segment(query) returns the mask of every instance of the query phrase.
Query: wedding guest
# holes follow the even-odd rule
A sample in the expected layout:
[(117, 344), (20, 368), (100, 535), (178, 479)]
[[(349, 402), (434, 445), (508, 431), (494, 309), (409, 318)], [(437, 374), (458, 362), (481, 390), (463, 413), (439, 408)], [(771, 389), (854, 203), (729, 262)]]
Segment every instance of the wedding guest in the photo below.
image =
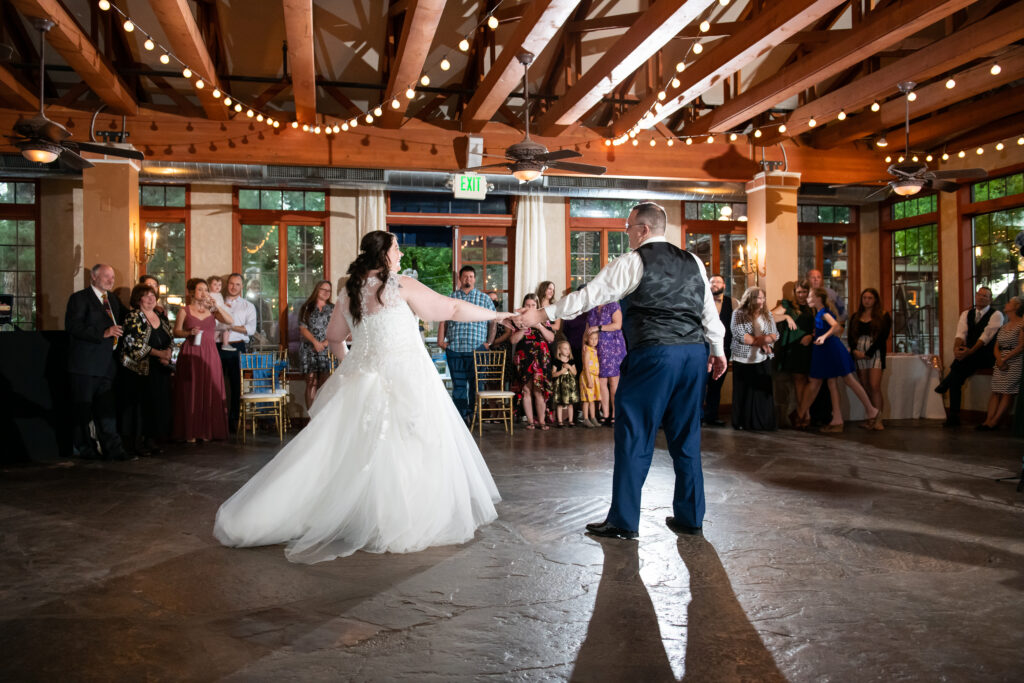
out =
[[(495, 338), (496, 326), (493, 322), (480, 321), (476, 322), (442, 321), (439, 325), (437, 334), (438, 346), (445, 352), (452, 383), (452, 399), (464, 420), (469, 421), (476, 398), (476, 387), (474, 367), (474, 351), (488, 349)], [(476, 287), (476, 271), (473, 266), (465, 265), (459, 271), (459, 287), (452, 292), (451, 297), (494, 311), (494, 306), (490, 298)]]
[[(554, 283), (550, 281), (543, 281), (537, 287), (536, 292), (539, 302), (539, 309), (555, 303), (555, 295), (556, 291)], [(552, 323), (552, 328), (556, 333), (560, 331), (562, 327), (562, 320), (557, 320)]]
[[(886, 348), (892, 325), (891, 315), (882, 309), (880, 295), (875, 288), (866, 288), (861, 294), (859, 308), (849, 321), (848, 334), (848, 343), (857, 368), (857, 374), (860, 382), (867, 391), (873, 405), (882, 412), (884, 399), (881, 386), (882, 374), (886, 366)], [(884, 430), (883, 420), (880, 416), (873, 424), (874, 430)]]
[[(562, 324), (561, 333), (569, 343), (572, 350), (574, 362), (577, 368), (582, 368), (582, 357), (583, 337), (588, 326), (587, 321), (588, 316), (582, 314), (570, 319), (560, 320)], [(573, 291), (570, 287), (563, 292), (563, 297)], [(583, 289), (585, 285), (579, 285), (576, 289), (577, 292)]]
[[(551, 364), (550, 344), (554, 339), (554, 333), (548, 321), (542, 321), (532, 326), (517, 330), (512, 336), (512, 343), (516, 345), (515, 362), (519, 391), (524, 412), (527, 418), (527, 429), (550, 429), (545, 420), (548, 400), (550, 393), (549, 369)], [(529, 293), (524, 297), (522, 308), (528, 310), (537, 310), (538, 296), (534, 293)]]
[(160, 451), (158, 441), (168, 438), (171, 424), (171, 369), (173, 330), (170, 322), (156, 313), (157, 292), (148, 285), (140, 284), (133, 288), (130, 297), (130, 311), (126, 317), (119, 358), (122, 368), (119, 398), (123, 406), (121, 427), (122, 439), (129, 450), (142, 455), (150, 455)]
[(226, 348), (222, 343), (218, 348), (219, 357), (223, 368), (227, 392), (228, 412), (228, 427), (231, 432), (236, 431), (240, 409), (240, 354), (247, 353), (250, 340), (257, 330), (258, 314), (254, 304), (242, 296), (243, 282), (242, 274), (232, 273), (227, 277), (223, 308), (232, 319), (231, 324), (217, 323), (218, 334), (227, 334), (228, 344)]
[[(67, 304), (65, 316), (65, 329), (69, 335), (68, 369), (73, 406), (74, 432), (73, 436), (75, 453), (79, 458), (118, 460), (128, 459), (118, 433), (114, 384), (118, 365), (116, 355), (123, 332), (124, 307), (112, 291), (115, 280), (114, 269), (105, 263), (92, 266), (90, 286), (71, 295)], [(90, 422), (94, 425), (99, 448), (91, 433)]]
[(735, 429), (746, 430), (776, 430), (776, 418), (771, 370), (772, 346), (777, 340), (779, 335), (773, 318), (767, 309), (765, 291), (755, 285), (745, 291), (731, 319), (733, 376), (732, 424)]
[(299, 331), (303, 338), (300, 350), (301, 367), (306, 380), (305, 399), (307, 410), (311, 407), (318, 391), (331, 373), (331, 366), (326, 338), (326, 330), (335, 306), (331, 303), (332, 289), (330, 281), (322, 280), (317, 283), (312, 292), (299, 310)]
[(1003, 315), (991, 306), (992, 295), (990, 287), (983, 286), (976, 289), (974, 307), (960, 313), (954, 343), (954, 353), (955, 359), (950, 365), (949, 374), (935, 387), (934, 392), (941, 394), (949, 391), (949, 406), (947, 419), (942, 426), (949, 427), (957, 427), (960, 423), (961, 396), (962, 386), (977, 370), (992, 368), (994, 361), (995, 336), (1003, 324)]
[[(776, 367), (780, 372), (787, 373), (792, 379), (797, 409), (801, 404), (807, 391), (811, 362), (815, 315), (807, 301), (810, 285), (809, 281), (804, 280), (793, 284), (786, 297), (782, 299), (772, 312), (780, 334), (779, 341), (774, 345)], [(789, 414), (790, 426), (796, 426), (796, 408)]]
[(207, 281), (194, 277), (186, 283), (186, 304), (182, 306), (175, 323), (174, 336), (186, 338), (177, 357), (174, 388), (174, 438), (193, 444), (198, 440), (226, 439), (228, 432), (228, 416), (225, 398), (224, 380), (216, 343), (216, 320), (228, 325), (234, 324), (230, 314), (217, 306), (209, 295)]
[(598, 351), (599, 339), (599, 333), (593, 329), (585, 338), (583, 352), (583, 365), (581, 370), (580, 379), (581, 416), (580, 423), (587, 427), (599, 427), (601, 423), (597, 422), (597, 407), (601, 399), (601, 388), (599, 380), (600, 368), (600, 363)]
[(1024, 307), (1022, 297), (1009, 298), (1004, 308), (1006, 323), (999, 329), (993, 350), (994, 364), (991, 382), (991, 392), (985, 421), (975, 428), (979, 431), (993, 431), (998, 429), (999, 423), (1020, 391), (1024, 361)]
[(552, 386), (557, 424), (560, 428), (566, 424), (570, 427), (574, 426), (574, 404), (580, 401), (577, 380), (578, 371), (573, 362), (571, 349), (568, 341), (563, 340), (557, 343), (555, 358), (552, 365)]
[(588, 329), (584, 332), (587, 337), (592, 329), (599, 333), (598, 353), (600, 365), (600, 383), (601, 391), (600, 402), (602, 413), (602, 424), (613, 426), (615, 421), (615, 396), (618, 386), (621, 364), (626, 355), (626, 347), (622, 329), (622, 314), (619, 303), (614, 301), (608, 304), (600, 305), (590, 311), (587, 318)]
[(836, 314), (829, 301), (828, 292), (822, 288), (813, 289), (808, 300), (815, 311), (815, 336), (809, 382), (803, 401), (798, 410), (798, 428), (806, 428), (810, 423), (809, 409), (823, 382), (827, 380), (832, 407), (832, 418), (829, 424), (822, 427), (820, 431), (824, 433), (841, 433), (844, 429), (838, 383), (840, 379), (851, 389), (864, 406), (867, 417), (866, 428), (872, 428), (880, 413), (872, 404), (867, 394), (854, 376), (855, 366), (851, 354), (837, 337), (843, 329), (836, 318)]
[(845, 302), (835, 289), (826, 286), (824, 282), (824, 277), (822, 271), (815, 269), (807, 270), (806, 279), (810, 284), (812, 290), (820, 288), (825, 290), (828, 295), (830, 303), (836, 312), (836, 320), (841, 324), (845, 324), (847, 317), (847, 312)]
[[(223, 278), (213, 274), (206, 279), (209, 287), (209, 293), (218, 307), (224, 307), (224, 298), (222, 293), (223, 285)], [(218, 348), (225, 351), (233, 352), (234, 348), (230, 345), (230, 331), (218, 323), (216, 331), (218, 339)]]
[(167, 313), (165, 307), (161, 304), (160, 282), (156, 276), (150, 274), (147, 274), (140, 276), (138, 284), (149, 286), (153, 289), (157, 296), (157, 302), (154, 309), (158, 315), (163, 318), (167, 318)]
[[(727, 362), (731, 357), (731, 348), (732, 340), (731, 325), (733, 310), (738, 307), (738, 302), (733, 297), (725, 295), (726, 285), (724, 278), (718, 274), (714, 274), (709, 279), (710, 287), (720, 319), (725, 330), (724, 346)], [(709, 370), (707, 381), (704, 400), (702, 408), (702, 424), (710, 426), (721, 427), (726, 425), (719, 418), (721, 395), (721, 390), (725, 380), (725, 374), (715, 379)]]

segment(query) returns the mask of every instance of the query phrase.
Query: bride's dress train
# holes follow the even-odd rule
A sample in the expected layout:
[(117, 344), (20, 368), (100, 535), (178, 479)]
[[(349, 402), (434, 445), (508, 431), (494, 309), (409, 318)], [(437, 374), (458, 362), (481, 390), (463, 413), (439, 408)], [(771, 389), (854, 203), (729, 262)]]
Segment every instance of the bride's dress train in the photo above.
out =
[(398, 292), (400, 277), (390, 276), (381, 306), (373, 295), (380, 283), (371, 277), (363, 291), (363, 321), (353, 325), (344, 296), (339, 298), (336, 314), (343, 310), (353, 335), (352, 349), (319, 392), (308, 425), (218, 510), (214, 534), (224, 545), (242, 547), (287, 543), (286, 557), (293, 562), (312, 563), (347, 555), (361, 549), (371, 552), (414, 552), (430, 546), (464, 543), (473, 537), (476, 528), (498, 517), (493, 504), (501, 499), (477, 446), (453, 404), (423, 344), (414, 314)]

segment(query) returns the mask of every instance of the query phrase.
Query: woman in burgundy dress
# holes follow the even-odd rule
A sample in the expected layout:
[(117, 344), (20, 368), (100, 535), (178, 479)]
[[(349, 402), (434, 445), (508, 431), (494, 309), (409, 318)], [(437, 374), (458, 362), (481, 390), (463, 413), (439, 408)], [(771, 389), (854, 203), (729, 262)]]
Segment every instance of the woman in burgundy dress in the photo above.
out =
[(173, 438), (192, 443), (201, 440), (226, 439), (228, 434), (227, 411), (222, 366), (217, 348), (216, 321), (229, 325), (234, 322), (230, 314), (218, 307), (210, 295), (206, 281), (198, 278), (192, 278), (186, 284), (186, 305), (181, 308), (176, 320), (174, 334), (176, 338), (185, 337), (176, 362), (174, 394), (174, 417)]
[(610, 425), (614, 423), (614, 400), (620, 373), (620, 365), (626, 354), (625, 340), (622, 331), (622, 314), (618, 301), (593, 308), (587, 318), (587, 328), (584, 335), (585, 340), (593, 330), (599, 333), (598, 347), (600, 396), (602, 412), (602, 423)]

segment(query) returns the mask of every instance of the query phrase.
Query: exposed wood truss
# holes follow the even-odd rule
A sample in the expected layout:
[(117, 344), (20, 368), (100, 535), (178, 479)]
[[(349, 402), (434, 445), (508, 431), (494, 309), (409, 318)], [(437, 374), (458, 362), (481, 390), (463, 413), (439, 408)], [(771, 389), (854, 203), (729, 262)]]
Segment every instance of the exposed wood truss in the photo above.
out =
[(399, 103), (398, 109), (387, 106), (379, 124), (388, 128), (397, 128), (401, 123), (409, 101), (404, 94), (407, 87), (418, 80), (435, 35), (446, 0), (409, 0), (407, 4), (401, 37), (395, 62), (392, 67), (385, 91), (387, 97), (396, 98)]
[(151, 0), (150, 5), (164, 29), (175, 53), (207, 79), (205, 88), (196, 91), (197, 96), (208, 118), (215, 120), (226, 120), (229, 116), (221, 101), (212, 96), (213, 89), (220, 87), (214, 64), (186, 0)]
[(315, 123), (317, 113), (316, 80), (314, 53), (312, 0), (282, 0), (284, 13), (292, 85), (297, 121), (311, 125)]
[(15, 109), (30, 110), (38, 109), (39, 104), (38, 97), (21, 83), (14, 74), (2, 65), (0, 65), (0, 99), (10, 103)]

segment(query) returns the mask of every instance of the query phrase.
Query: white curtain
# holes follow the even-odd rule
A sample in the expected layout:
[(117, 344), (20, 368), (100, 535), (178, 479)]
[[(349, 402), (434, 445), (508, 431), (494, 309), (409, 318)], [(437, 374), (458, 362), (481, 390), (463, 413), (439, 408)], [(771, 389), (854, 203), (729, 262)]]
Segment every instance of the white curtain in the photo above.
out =
[(386, 230), (386, 203), (383, 189), (360, 189), (357, 193), (356, 220), (356, 237), (357, 247), (363, 236), (374, 230)]
[(539, 283), (547, 279), (546, 240), (542, 196), (519, 196), (516, 224), (515, 273), (513, 300), (511, 304), (512, 310), (519, 307), (525, 294), (535, 290)]

